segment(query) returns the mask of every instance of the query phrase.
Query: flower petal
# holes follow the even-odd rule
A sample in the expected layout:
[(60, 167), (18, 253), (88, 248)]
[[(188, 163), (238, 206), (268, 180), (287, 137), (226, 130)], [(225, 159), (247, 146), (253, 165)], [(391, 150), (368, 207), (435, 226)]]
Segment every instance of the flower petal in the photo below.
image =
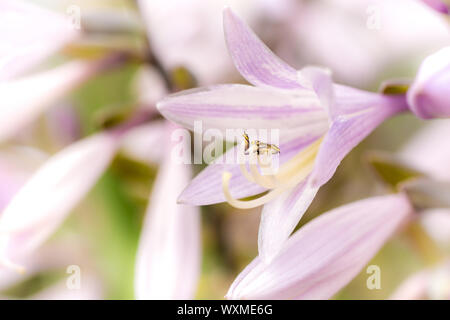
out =
[(140, 161), (144, 162), (159, 163), (163, 158), (163, 148), (158, 147), (164, 137), (165, 131), (164, 129), (166, 125), (164, 120), (159, 121), (153, 121), (149, 124), (139, 126), (126, 133), (121, 142), (121, 148), (124, 153)]
[(284, 244), (291, 234), (313, 200), (320, 187), (311, 187), (307, 180), (291, 190), (286, 192), (281, 196), (264, 205), (261, 215), (261, 219), (258, 236), (258, 249), (260, 258), (266, 263), (269, 263), (280, 251)]
[(177, 204), (177, 196), (189, 181), (191, 176), (189, 167), (183, 164), (177, 164), (170, 160), (170, 151), (159, 170), (146, 215), (138, 251), (136, 265), (135, 288), (136, 298), (141, 299), (194, 299), (199, 274), (200, 262), (200, 213), (198, 208), (193, 206)]
[(19, 130), (32, 121), (53, 102), (59, 99), (94, 74), (98, 66), (98, 62), (88, 62), (74, 61), (51, 70), (28, 77), (17, 80), (0, 83), (0, 98), (2, 101), (2, 108), (0, 108), (0, 141), (8, 139)]
[(0, 4), (0, 37), (3, 41), (0, 45), (0, 81), (10, 79), (32, 67), (67, 43), (71, 41), (77, 36), (78, 32), (73, 28), (65, 17), (41, 8), (29, 2), (25, 2), (17, 0), (2, 0)]
[[(406, 109), (405, 97), (401, 96), (386, 96), (357, 90), (353, 89), (353, 94), (343, 93), (339, 90), (335, 90), (336, 98), (336, 109), (342, 113), (332, 122), (331, 127), (323, 141), (316, 160), (314, 169), (311, 175), (311, 181), (313, 186), (320, 186), (326, 183), (332, 176), (340, 163), (347, 154), (365, 138), (379, 125), (388, 118)], [(352, 113), (349, 111), (356, 111)]]
[(244, 276), (239, 276), (228, 292), (227, 298), (234, 299), (328, 299), (349, 282), (377, 252), (401, 224), (408, 219), (412, 211), (407, 198), (403, 195), (390, 195), (362, 200), (333, 210), (320, 216), (307, 224), (294, 234), (285, 244), (282, 251), (268, 264), (264, 263), (259, 256), (243, 271)]
[(428, 123), (416, 133), (414, 135), (402, 149), (399, 154), (400, 158), (406, 163), (438, 180), (450, 180), (450, 140), (445, 138), (450, 136), (450, 120), (444, 119), (437, 119)]
[(442, 243), (444, 246), (450, 244), (450, 209), (431, 209), (425, 211), (421, 213), (420, 217), (420, 221), (429, 235), (437, 242)]
[(219, 129), (225, 137), (226, 129), (280, 129), (280, 139), (290, 131), (296, 130), (311, 134), (324, 133), (328, 125), (328, 118), (326, 112), (321, 106), (315, 94), (309, 90), (299, 90), (290, 94), (279, 90), (264, 88), (260, 88), (244, 85), (220, 85), (207, 88), (189, 90), (182, 93), (170, 96), (160, 101), (157, 106), (160, 112), (168, 119), (193, 131), (195, 121), (201, 122), (204, 130)]
[(235, 15), (231, 9), (226, 8), (223, 15), (225, 37), (229, 52), (237, 69), (245, 79), (256, 86), (267, 86), (285, 89), (298, 89), (303, 87), (297, 81), (297, 71), (278, 58), (254, 33), (239, 17)]
[[(229, 172), (233, 175), (230, 181), (230, 192), (233, 197), (237, 199), (241, 199), (246, 197), (253, 196), (266, 191), (263, 187), (248, 180), (242, 175), (238, 163), (233, 161), (230, 164), (227, 160), (227, 153), (236, 154), (239, 147), (234, 147), (218, 158), (192, 180), (179, 196), (178, 201), (182, 203), (197, 205), (206, 205), (218, 203), (226, 201), (222, 186), (222, 176), (223, 172)], [(281, 152), (279, 156), (280, 165), (284, 163), (319, 137), (307, 137), (309, 138), (297, 139), (284, 144), (280, 145)]]
[(412, 111), (419, 117), (426, 119), (437, 118), (446, 118), (450, 117), (450, 96), (448, 90), (450, 83), (450, 46), (442, 49), (426, 58), (421, 65), (415, 80), (408, 91), (408, 102)]
[(422, 2), (429, 6), (431, 8), (441, 13), (445, 14), (449, 14), (449, 6), (444, 2), (440, 0), (422, 0)]
[(28, 252), (42, 243), (62, 222), (68, 214), (78, 202), (89, 190), (107, 167), (115, 153), (118, 143), (117, 136), (110, 133), (101, 133), (71, 145), (48, 160), (26, 183), (14, 197), (0, 217), (0, 241), (4, 246), (2, 256), (12, 257)]

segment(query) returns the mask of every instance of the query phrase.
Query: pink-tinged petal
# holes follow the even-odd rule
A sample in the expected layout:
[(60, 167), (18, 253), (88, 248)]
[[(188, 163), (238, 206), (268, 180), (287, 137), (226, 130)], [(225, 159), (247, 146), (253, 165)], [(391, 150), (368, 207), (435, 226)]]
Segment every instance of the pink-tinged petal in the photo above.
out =
[[(166, 157), (160, 168), (154, 185), (141, 236), (137, 256), (135, 276), (135, 294), (137, 299), (193, 299), (195, 295), (200, 268), (200, 213), (198, 208), (193, 206), (177, 204), (177, 196), (191, 179), (190, 166), (175, 163), (170, 157), (170, 150), (166, 150)], [(170, 131), (166, 135), (170, 137)]]
[(328, 112), (330, 119), (334, 119), (335, 114), (334, 105), (334, 90), (333, 83), (330, 70), (318, 67), (310, 66), (302, 69), (298, 72), (298, 80), (304, 87), (309, 88), (315, 92), (323, 108), (325, 108)]
[(166, 126), (165, 121), (161, 121), (154, 121), (149, 124), (136, 127), (127, 132), (122, 139), (121, 145), (121, 149), (126, 155), (143, 162), (159, 163), (163, 158), (165, 149), (160, 147), (166, 133), (165, 126)]
[(313, 200), (320, 187), (311, 187), (307, 180), (297, 186), (293, 189), (286, 192), (279, 197), (264, 205), (261, 215), (261, 219), (258, 236), (258, 249), (261, 260), (268, 263), (278, 254)]
[(157, 105), (160, 112), (168, 119), (193, 131), (195, 121), (201, 121), (203, 129), (218, 129), (225, 135), (227, 129), (280, 129), (280, 140), (287, 131), (301, 130), (310, 134), (324, 133), (328, 125), (328, 118), (326, 112), (321, 106), (315, 94), (309, 90), (300, 90), (289, 93), (280, 90), (242, 85), (220, 85), (207, 88), (189, 90), (182, 93), (170, 96), (160, 101)]
[(0, 246), (3, 245), (0, 256), (0, 260), (5, 256), (12, 260), (17, 256), (25, 254), (42, 243), (63, 221), (73, 208), (85, 195), (95, 183), (106, 168), (115, 154), (118, 144), (118, 137), (110, 133), (100, 133), (71, 145), (49, 159), (26, 183), (13, 198), (0, 217)]
[(412, 209), (407, 198), (402, 195), (391, 195), (366, 199), (335, 209), (316, 218), (304, 226), (291, 237), (285, 244), (282, 250), (269, 264), (264, 263), (259, 256), (243, 271), (244, 275), (237, 278), (237, 283), (232, 285), (227, 295), (228, 299), (328, 299), (354, 278), (392, 235), (400, 225), (410, 217)]
[(448, 89), (450, 85), (450, 47), (446, 47), (426, 58), (421, 65), (415, 80), (408, 92), (408, 101), (410, 108), (417, 116), (425, 119), (436, 118), (445, 118), (450, 117), (450, 93)]
[[(322, 143), (315, 164), (314, 169), (311, 175), (311, 182), (313, 186), (320, 186), (326, 183), (330, 179), (345, 156), (375, 129), (379, 125), (385, 120), (394, 115), (406, 109), (405, 96), (386, 96), (357, 90), (353, 88), (354, 94), (348, 96), (347, 91), (342, 97), (340, 89), (335, 91), (336, 96), (335, 109), (344, 111), (336, 117)], [(352, 109), (359, 110), (352, 113), (347, 112)]]
[(420, 217), (420, 221), (429, 235), (437, 242), (441, 243), (444, 245), (450, 244), (450, 209), (430, 209), (432, 210), (427, 210), (421, 213)]
[(2, 149), (0, 152), (0, 217), (1, 215), (1, 211), (7, 206), (9, 202), (15, 194), (48, 156), (34, 148), (26, 147), (10, 146)]
[(2, 0), (0, 3), (0, 37), (2, 41), (0, 45), (0, 82), (7, 80), (29, 69), (59, 49), (65, 44), (71, 41), (77, 36), (78, 32), (70, 24), (69, 20), (65, 17), (41, 8), (29, 2), (25, 2), (17, 0)]
[(442, 263), (432, 268), (425, 269), (410, 276), (398, 287), (390, 297), (391, 300), (420, 300), (424, 299), (441, 300), (450, 300), (450, 261), (447, 260)]
[(444, 2), (445, 1), (437, 0), (422, 0), (423, 4), (424, 3), (433, 9), (441, 13), (445, 14), (449, 14), (449, 5)]
[(399, 153), (399, 157), (407, 164), (417, 169), (438, 180), (450, 180), (450, 140), (445, 137), (450, 137), (450, 120), (444, 119), (437, 119), (428, 123), (415, 134), (402, 149)]
[(246, 80), (256, 86), (267, 86), (285, 89), (298, 89), (303, 87), (297, 82), (297, 71), (278, 58), (254, 33), (239, 17), (235, 15), (231, 9), (227, 8), (224, 12), (223, 16), (225, 37), (229, 52), (237, 69)]
[(65, 64), (52, 70), (16, 80), (0, 83), (0, 97), (1, 101), (0, 116), (0, 141), (7, 139), (15, 134), (22, 128), (30, 123), (40, 114), (54, 102), (61, 98), (71, 90), (85, 81), (97, 71), (99, 66), (99, 62), (85, 62), (77, 61)]
[(426, 296), (426, 289), (430, 279), (429, 280), (430, 275), (428, 269), (423, 271), (415, 274), (410, 277), (403, 283), (398, 287), (390, 297), (390, 300), (415, 300), (424, 299)]
[[(230, 172), (232, 176), (229, 187), (231, 195), (237, 199), (253, 196), (266, 191), (263, 187), (248, 180), (243, 176), (240, 170), (239, 165), (236, 161), (227, 162), (227, 153), (237, 154), (239, 147), (234, 147), (218, 158), (192, 180), (179, 196), (178, 202), (195, 205), (208, 205), (226, 201), (222, 186), (222, 176), (223, 172)], [(300, 151), (318, 138), (318, 136), (298, 139), (280, 145), (281, 152), (279, 156), (280, 165), (287, 161)], [(228, 157), (234, 159), (236, 157)]]

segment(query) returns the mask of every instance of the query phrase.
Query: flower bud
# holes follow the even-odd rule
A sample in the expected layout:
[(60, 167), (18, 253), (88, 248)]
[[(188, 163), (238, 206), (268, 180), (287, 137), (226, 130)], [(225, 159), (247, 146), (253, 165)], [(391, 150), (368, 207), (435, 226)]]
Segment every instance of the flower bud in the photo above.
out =
[(450, 117), (450, 47), (446, 47), (426, 58), (423, 62), (421, 66), (414, 82), (407, 93), (408, 103), (412, 112), (421, 118), (427, 119), (436, 118), (443, 118)]

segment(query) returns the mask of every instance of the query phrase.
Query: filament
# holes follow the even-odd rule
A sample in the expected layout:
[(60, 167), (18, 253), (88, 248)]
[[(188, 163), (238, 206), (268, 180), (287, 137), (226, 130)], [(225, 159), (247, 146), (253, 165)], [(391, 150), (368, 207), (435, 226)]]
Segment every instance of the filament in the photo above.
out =
[(257, 166), (253, 164), (249, 164), (251, 172), (250, 174), (244, 164), (240, 164), (240, 169), (243, 174), (249, 181), (254, 182), (268, 189), (272, 189), (268, 193), (256, 199), (247, 201), (235, 199), (231, 194), (229, 186), (230, 180), (232, 176), (230, 172), (224, 172), (222, 176), (222, 188), (227, 202), (234, 207), (242, 209), (248, 209), (263, 205), (279, 196), (286, 191), (294, 187), (305, 179), (310, 174), (313, 169), (316, 156), (322, 139), (319, 139), (301, 151), (280, 168), (279, 172), (275, 175), (263, 176), (259, 173)]

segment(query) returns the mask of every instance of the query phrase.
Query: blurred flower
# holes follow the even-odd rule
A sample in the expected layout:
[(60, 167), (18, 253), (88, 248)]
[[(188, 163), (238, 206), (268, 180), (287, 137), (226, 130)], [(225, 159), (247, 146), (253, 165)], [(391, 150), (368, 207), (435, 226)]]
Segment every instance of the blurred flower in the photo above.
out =
[(78, 33), (65, 17), (47, 10), (41, 8), (29, 2), (24, 2), (20, 0), (2, 0), (0, 4), (0, 21), (2, 21), (0, 28), (0, 83), (4, 80), (8, 80), (28, 70), (40, 62), (45, 58), (58, 50), (64, 45), (77, 37)]
[(428, 234), (437, 242), (445, 246), (450, 246), (450, 209), (429, 209), (424, 212), (420, 215), (420, 219), (421, 223), (424, 227)]
[[(259, 238), (260, 257), (269, 261), (280, 249), (293, 230), (313, 199), (319, 188), (331, 178), (342, 159), (377, 126), (392, 115), (405, 110), (406, 104), (404, 96), (386, 96), (333, 84), (328, 71), (314, 67), (307, 67), (298, 72), (277, 58), (258, 38), (229, 8), (224, 11), (225, 35), (229, 50), (236, 67), (245, 79), (256, 86), (240, 85), (223, 85), (190, 91), (165, 98), (156, 105), (165, 117), (190, 129), (194, 129), (194, 122), (201, 120), (204, 127), (218, 129), (225, 133), (227, 129), (278, 129), (280, 133), (280, 169), (272, 181), (253, 170), (251, 175), (240, 164), (212, 165), (195, 178), (179, 197), (180, 202), (197, 205), (203, 205), (226, 201), (237, 208), (250, 208), (266, 204), (262, 214)], [(267, 189), (272, 190), (267, 194), (251, 201), (242, 201), (237, 199), (258, 194)]]
[(290, 1), (291, 7), (280, 21), (277, 32), (273, 40), (280, 55), (292, 63), (325, 65), (330, 68), (338, 81), (361, 88), (375, 85), (381, 79), (386, 78), (386, 72), (392, 77), (410, 77), (408, 65), (420, 61), (427, 55), (448, 43), (450, 38), (446, 21), (438, 18), (433, 10), (427, 10), (421, 2), (416, 0), (323, 0), (321, 1)]
[(12, 262), (39, 246), (64, 220), (68, 214), (78, 202), (89, 190), (106, 168), (114, 155), (118, 145), (118, 135), (111, 132), (104, 132), (80, 141), (71, 145), (48, 160), (25, 184), (17, 193), (0, 216), (0, 266), (17, 267)]
[(25, 182), (43, 162), (47, 159), (47, 155), (40, 151), (31, 147), (17, 146), (8, 146), (2, 148), (0, 151), (0, 212), (7, 206), (11, 199), (22, 186)]
[(418, 73), (414, 82), (408, 91), (408, 102), (412, 111), (419, 117), (426, 119), (437, 118), (450, 117), (450, 97), (448, 88), (450, 84), (450, 47), (446, 47), (433, 54), (425, 59), (420, 67)]
[(446, 261), (445, 263), (416, 273), (406, 279), (394, 292), (389, 299), (396, 300), (407, 300), (430, 299), (435, 299), (450, 300), (450, 262)]
[(203, 85), (217, 82), (222, 79), (232, 67), (231, 61), (226, 53), (226, 49), (222, 40), (222, 28), (219, 20), (220, 12), (226, 4), (231, 5), (252, 22), (262, 8), (257, 5), (258, 1), (250, 0), (245, 1), (235, 0), (217, 0), (213, 1), (191, 0), (151, 1), (140, 0), (139, 5), (147, 27), (147, 32), (152, 50), (167, 69), (183, 66), (193, 73), (198, 82)]
[[(193, 299), (195, 295), (200, 268), (200, 213), (198, 207), (187, 205), (177, 204), (177, 197), (190, 180), (191, 176), (191, 169), (187, 165), (175, 163), (171, 157), (170, 140), (163, 144), (164, 154), (153, 189), (142, 230), (136, 263), (135, 280), (135, 294), (137, 299)], [(172, 124), (166, 123), (164, 130), (166, 140), (170, 139), (172, 130), (176, 129)]]
[[(447, 138), (450, 134), (450, 120), (439, 119), (429, 123), (415, 134), (402, 149), (399, 153), (400, 158), (408, 165), (424, 173), (433, 179), (440, 181), (450, 181), (450, 142)], [(429, 235), (437, 242), (445, 246), (450, 244), (450, 210), (441, 208), (431, 209), (426, 210), (420, 214), (419, 220)]]
[(365, 199), (335, 209), (316, 218), (304, 226), (290, 237), (283, 246), (281, 252), (268, 265), (259, 256), (245, 268), (230, 287), (227, 298), (232, 299), (328, 299), (354, 278), (398, 228), (409, 219), (413, 212), (408, 200), (404, 195), (398, 194)]
[(56, 68), (33, 75), (15, 80), (7, 81), (0, 83), (0, 99), (2, 99), (2, 107), (0, 110), (0, 141), (8, 139), (39, 116), (45, 109), (50, 107), (52, 102), (56, 101), (97, 73), (107, 67), (111, 66), (111, 57), (94, 62), (78, 61), (70, 62)]
[(421, 0), (430, 7), (439, 12), (445, 14), (449, 14), (449, 5), (444, 2), (445, 1), (439, 0)]

